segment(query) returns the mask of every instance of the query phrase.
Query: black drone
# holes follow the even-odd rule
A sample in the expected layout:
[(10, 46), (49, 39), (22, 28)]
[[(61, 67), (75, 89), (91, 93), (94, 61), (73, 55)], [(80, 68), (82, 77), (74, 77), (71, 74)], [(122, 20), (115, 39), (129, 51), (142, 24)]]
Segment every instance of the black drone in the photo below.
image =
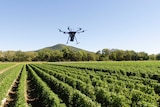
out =
[(76, 40), (76, 43), (79, 44), (79, 43), (76, 38), (75, 34), (77, 33), (80, 34), (78, 33), (82, 33), (86, 30), (82, 30), (82, 28), (77, 29), (79, 30), (74, 31), (68, 27), (69, 32), (61, 31), (63, 30), (59, 29), (59, 32), (63, 32), (65, 34), (69, 34), (68, 40), (67, 41), (67, 45), (70, 37), (70, 41), (73, 42), (75, 37)]

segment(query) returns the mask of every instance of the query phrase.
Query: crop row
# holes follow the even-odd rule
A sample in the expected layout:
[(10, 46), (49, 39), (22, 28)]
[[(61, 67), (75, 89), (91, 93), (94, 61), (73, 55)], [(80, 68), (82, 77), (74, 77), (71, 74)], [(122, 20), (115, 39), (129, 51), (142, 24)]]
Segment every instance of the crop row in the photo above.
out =
[[(113, 106), (115, 104), (132, 106), (135, 105), (151, 105), (149, 104), (155, 105), (159, 105), (159, 95), (155, 93), (155, 90), (158, 90), (158, 88), (156, 88), (158, 82), (153, 80), (152, 86), (154, 83), (155, 87), (154, 88), (150, 86), (140, 83), (133, 82), (134, 79), (131, 79), (133, 81), (127, 81), (117, 80), (120, 79), (115, 76), (110, 75), (103, 72), (97, 71), (77, 69), (78, 68), (73, 68), (62, 66), (58, 66), (51, 64), (42, 64), (40, 65), (35, 65), (38, 67), (49, 74), (66, 83), (76, 89), (77, 89), (83, 93), (88, 96), (93, 100), (95, 99), (95, 101), (99, 102), (103, 106), (109, 105)], [(107, 98), (98, 94), (103, 93), (105, 95), (106, 92), (109, 97)], [(135, 100), (135, 97), (139, 97), (142, 99), (138, 100)], [(124, 80), (125, 78), (131, 80), (127, 76), (123, 76)], [(102, 75), (106, 76), (102, 80)], [(77, 79), (76, 77), (79, 77), (80, 75), (81, 79)], [(102, 100), (102, 99), (106, 99), (104, 103)], [(85, 81), (87, 80), (91, 81), (89, 82)], [(119, 98), (119, 103), (117, 103)], [(83, 81), (83, 77), (85, 78)], [(86, 93), (89, 92), (89, 94)], [(84, 73), (84, 77), (83, 75)]]
[[(22, 65), (19, 65), (3, 73), (8, 74), (8, 75), (1, 74), (0, 76), (4, 75), (3, 81), (1, 81), (0, 88), (0, 100), (2, 101), (0, 105), (3, 107), (3, 106), (8, 107), (25, 107), (29, 106), (36, 107), (45, 107), (43, 106), (50, 107), (65, 107), (65, 106), (64, 102), (63, 105), (58, 97), (59, 96), (53, 93), (53, 92), (47, 85), (33, 70), (30, 66), (26, 65), (25, 64), (22, 68)], [(28, 93), (32, 92), (32, 94), (30, 94)], [(32, 97), (33, 96), (35, 97)], [(37, 105), (34, 105), (35, 104)]]
[[(93, 63), (88, 66), (82, 63), (74, 63), (72, 66), (71, 63), (61, 64), (46, 64), (36, 64), (18, 65), (0, 74), (0, 102), (6, 98), (6, 106), (24, 107), (28, 106), (37, 107), (67, 107), (101, 107), (99, 106), (106, 107), (133, 107), (142, 106), (153, 107), (160, 106), (160, 86), (158, 73), (159, 65), (155, 65), (151, 66), (148, 64), (141, 65), (137, 64), (130, 65), (129, 63), (124, 65), (128, 67), (129, 71), (123, 68), (123, 64), (115, 64), (116, 69), (113, 70), (114, 65), (110, 64), (108, 66), (109, 69), (106, 67), (101, 68), (96, 62), (93, 68)], [(132, 72), (133, 65), (135, 68), (135, 66), (148, 69), (146, 75), (142, 75), (146, 71), (140, 72), (142, 71), (136, 71), (136, 67)], [(158, 70), (156, 71), (150, 71), (149, 68), (152, 70)], [(100, 65), (105, 67), (105, 64)]]
[(19, 76), (21, 75), (22, 69), (22, 65), (17, 65), (17, 66), (10, 69), (6, 71), (0, 75), (1, 79), (0, 77), (1, 80), (0, 85), (0, 105), (6, 103), (4, 102), (8, 102), (13, 99), (10, 99), (10, 95), (15, 93), (11, 91), (13, 90), (11, 89), (16, 88), (17, 83), (19, 82), (18, 78), (20, 78)]
[(59, 95), (61, 99), (65, 102), (67, 106), (71, 106), (84, 107), (84, 106), (91, 107), (97, 107), (100, 105), (98, 104), (90, 99), (90, 98), (83, 94), (79, 91), (73, 88), (69, 85), (57, 79), (53, 76), (49, 75), (48, 73), (44, 72), (36, 67), (34, 66), (31, 67), (34, 69), (34, 70), (42, 79), (43, 80), (47, 83), (49, 87), (51, 87), (52, 90)]
[(39, 101), (39, 106), (44, 107), (44, 106), (49, 107), (53, 106), (54, 107), (59, 107), (60, 105), (60, 100), (56, 94), (52, 92), (52, 91), (47, 85), (43, 80), (42, 82), (42, 80), (34, 71), (31, 67), (27, 65), (27, 69), (29, 78), (33, 79), (32, 80), (32, 84), (33, 84), (37, 85), (34, 87), (36, 93), (36, 97), (39, 99), (38, 103)]
[(15, 100), (16, 99), (15, 103), (15, 107), (27, 107), (28, 105), (26, 100), (27, 98), (26, 89), (27, 91), (27, 87), (26, 83), (27, 85), (26, 77), (27, 79), (26, 70), (26, 66), (24, 65), (22, 70), (19, 76), (19, 84), (17, 88), (16, 96)]
[[(145, 84), (151, 83), (150, 84), (157, 82), (158, 84), (160, 81), (160, 76), (159, 72), (160, 72), (159, 62), (153, 62), (156, 64), (154, 65), (150, 62), (139, 62), (135, 63), (135, 62), (130, 63), (122, 62), (118, 65), (117, 62), (110, 62), (106, 63), (104, 62), (98, 63), (93, 62), (95, 63), (73, 63), (73, 65), (70, 63), (64, 64), (58, 64), (56, 65), (65, 67), (74, 68), (87, 70), (91, 70), (97, 72), (101, 71), (102, 72), (106, 73), (108, 75), (116, 76), (121, 78), (125, 77), (129, 77), (129, 79), (138, 80), (139, 82), (139, 80), (143, 81), (144, 85)], [(149, 65), (150, 64), (152, 65)], [(103, 79), (103, 76), (102, 77)]]
[(13, 65), (15, 64), (10, 63), (4, 64), (0, 63), (0, 70), (2, 70)]
[[(84, 79), (85, 77), (84, 83), (87, 79), (87, 81), (92, 81), (93, 85), (95, 86), (94, 80), (96, 80), (96, 79), (102, 82), (100, 83), (104, 83), (103, 82), (107, 83), (120, 85), (124, 87), (134, 89), (138, 89), (144, 91), (146, 89), (145, 93), (147, 93), (151, 94), (151, 92), (154, 94), (153, 90), (154, 92), (155, 90), (155, 93), (159, 94), (160, 90), (160, 83), (156, 80), (151, 79), (147, 78), (142, 78), (134, 76), (128, 76), (130, 77), (126, 76), (117, 74), (116, 73), (111, 75), (109, 73), (105, 72), (96, 71), (84, 70), (78, 70), (80, 69), (76, 70), (75, 68), (62, 67), (64, 66), (59, 67), (57, 66), (59, 68), (58, 72), (62, 73), (65, 72), (65, 74), (69, 75), (75, 78), (79, 77), (79, 75), (82, 75), (84, 74)], [(83, 74), (78, 73), (76, 77), (75, 74), (78, 72), (84, 73)], [(67, 73), (66, 69), (68, 69), (69, 72)], [(82, 76), (81, 76), (81, 80), (83, 81)], [(69, 74), (72, 72), (73, 75)], [(56, 67), (54, 64), (55, 68), (56, 68)], [(103, 86), (105, 85), (103, 84), (102, 84)], [(55, 69), (53, 70), (56, 71)], [(52, 68), (51, 66), (50, 68)], [(159, 87), (159, 91), (158, 89)], [(75, 71), (77, 72), (74, 72)], [(86, 78), (87, 77), (89, 78)]]
[(61, 63), (59, 64), (58, 62), (58, 65), (62, 65), (65, 66), (78, 68), (83, 69), (87, 69), (91, 70), (107, 72), (111, 74), (118, 73), (116, 74), (122, 75), (133, 76), (137, 76), (145, 78), (150, 78), (158, 80), (160, 80), (160, 78), (158, 78), (160, 75), (159, 76), (160, 70), (160, 62), (156, 61), (150, 62), (152, 61), (140, 62), (127, 62), (129, 61), (123, 62), (124, 61), (120, 62), (116, 62), (112, 61), (114, 62), (91, 62), (75, 63)]

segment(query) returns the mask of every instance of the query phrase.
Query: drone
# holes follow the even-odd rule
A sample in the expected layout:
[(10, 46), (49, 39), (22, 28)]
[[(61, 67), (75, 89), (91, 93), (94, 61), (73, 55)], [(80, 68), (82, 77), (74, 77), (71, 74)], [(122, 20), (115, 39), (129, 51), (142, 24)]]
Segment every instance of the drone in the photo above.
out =
[(59, 32), (63, 32), (65, 34), (69, 34), (69, 36), (66, 44), (68, 44), (69, 38), (71, 42), (73, 42), (75, 38), (77, 44), (81, 43), (79, 42), (78, 42), (76, 37), (75, 34), (77, 33), (79, 33), (77, 34), (82, 33), (86, 31), (81, 29), (83, 28), (79, 28), (78, 30), (74, 31), (70, 28), (68, 26), (68, 30), (70, 31), (67, 32), (63, 31), (60, 29), (59, 28)]

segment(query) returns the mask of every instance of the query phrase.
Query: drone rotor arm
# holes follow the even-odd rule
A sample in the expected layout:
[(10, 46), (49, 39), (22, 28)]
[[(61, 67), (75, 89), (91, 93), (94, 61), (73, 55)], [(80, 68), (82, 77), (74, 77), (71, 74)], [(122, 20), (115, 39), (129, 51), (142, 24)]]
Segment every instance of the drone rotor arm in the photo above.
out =
[(62, 30), (58, 28), (59, 32), (64, 32)]
[(76, 32), (78, 33), (82, 33), (86, 31), (84, 30), (80, 31)]
[(68, 32), (63, 31), (60, 29), (59, 28), (59, 32), (63, 32), (64, 34), (68, 34)]
[(64, 34), (68, 34), (68, 32), (63, 32)]

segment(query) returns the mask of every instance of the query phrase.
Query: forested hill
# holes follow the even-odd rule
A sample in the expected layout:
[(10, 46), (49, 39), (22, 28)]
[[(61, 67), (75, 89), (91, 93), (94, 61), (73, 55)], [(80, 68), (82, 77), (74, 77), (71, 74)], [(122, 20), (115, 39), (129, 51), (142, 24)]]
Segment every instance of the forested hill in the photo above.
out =
[[(68, 46), (63, 44), (58, 44), (48, 47), (42, 48), (45, 49), (58, 50), (62, 50), (66, 48), (69, 48), (74, 51), (84, 51), (88, 52), (88, 51), (78, 48), (72, 46)], [(43, 49), (38, 49), (40, 50), (36, 50), (39, 51)]]
[(108, 49), (106, 48), (102, 50), (100, 50), (96, 52), (91, 52), (81, 49), (74, 47), (61, 44), (58, 44), (50, 47), (46, 47), (42, 49), (40, 49), (36, 51), (30, 51), (26, 52), (20, 51), (0, 51), (0, 61), (7, 61), (11, 62), (24, 61), (109, 61), (107, 60), (114, 61), (129, 61), (146, 60), (160, 60), (160, 54), (156, 54), (148, 55), (148, 53), (141, 51), (143, 52), (136, 52), (132, 50), (128, 50), (112, 49)]

